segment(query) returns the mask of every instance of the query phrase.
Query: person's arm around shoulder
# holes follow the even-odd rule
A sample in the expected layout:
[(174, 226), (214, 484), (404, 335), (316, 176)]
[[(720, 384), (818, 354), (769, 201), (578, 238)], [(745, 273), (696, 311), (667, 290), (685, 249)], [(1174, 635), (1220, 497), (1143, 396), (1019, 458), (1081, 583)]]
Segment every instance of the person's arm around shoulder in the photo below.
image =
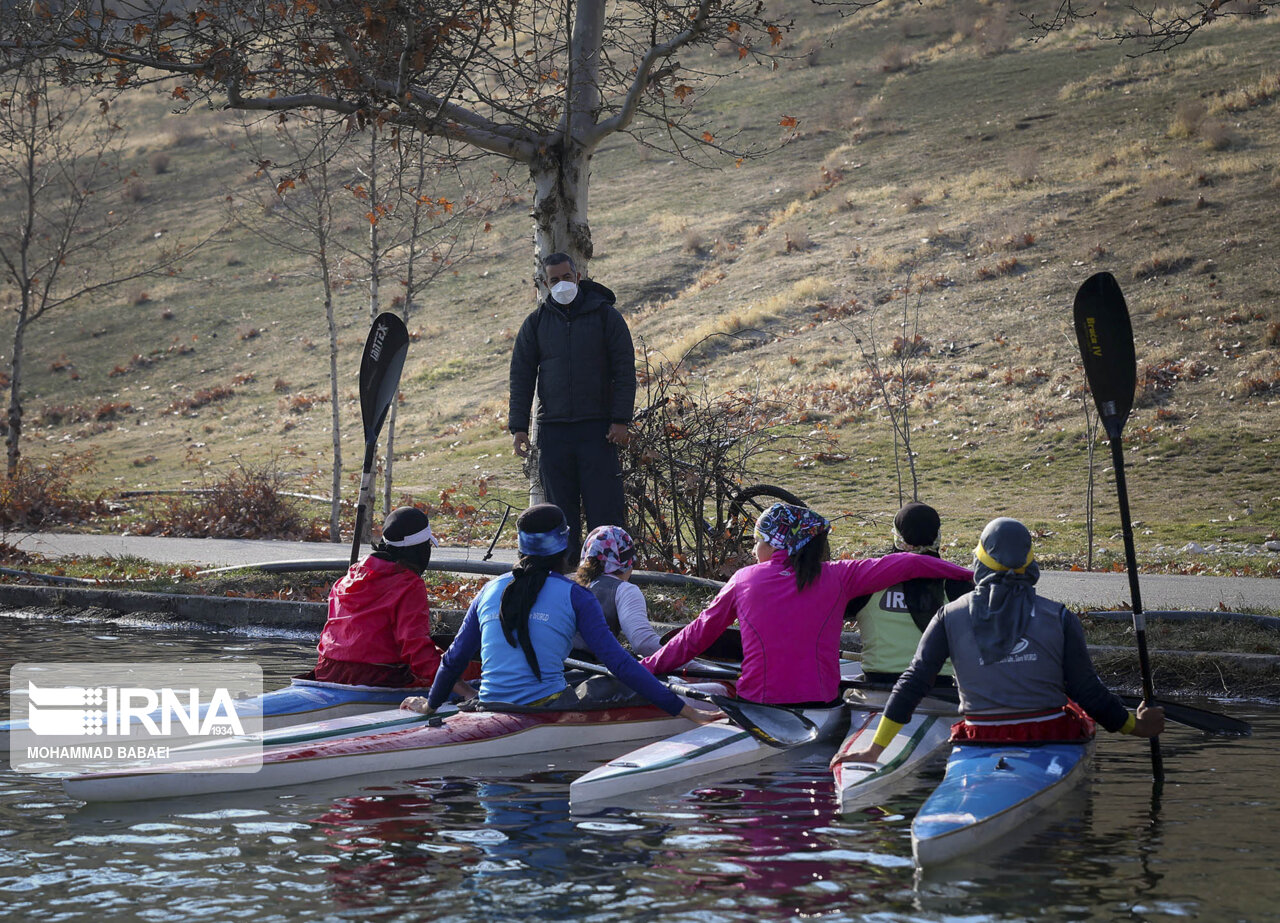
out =
[(839, 569), (845, 582), (846, 591), (850, 597), (877, 592), (909, 579), (918, 578), (948, 578), (958, 580), (972, 580), (972, 572), (967, 569), (935, 557), (907, 552), (896, 552), (882, 557), (857, 560), (842, 560), (833, 562), (829, 565)]

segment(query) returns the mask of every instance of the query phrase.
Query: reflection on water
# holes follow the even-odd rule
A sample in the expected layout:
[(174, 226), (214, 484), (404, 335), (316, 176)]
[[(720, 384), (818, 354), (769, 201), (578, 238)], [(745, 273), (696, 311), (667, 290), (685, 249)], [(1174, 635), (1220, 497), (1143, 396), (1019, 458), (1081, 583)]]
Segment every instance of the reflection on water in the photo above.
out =
[[(1159, 811), (1153, 811), (1145, 742), (1107, 737), (1101, 743), (1093, 779), (998, 853), (920, 877), (910, 863), (909, 821), (937, 774), (876, 807), (842, 817), (833, 812), (827, 747), (806, 748), (688, 787), (634, 795), (628, 805), (571, 815), (566, 801), (569, 781), (611, 754), (555, 753), (454, 767), (450, 776), (382, 775), (253, 793), (138, 805), (83, 806), (49, 781), (0, 772), (0, 918), (54, 920), (420, 920), (668, 920), (709, 922), (808, 918), (878, 921), (1095, 920), (1280, 920), (1280, 882), (1272, 858), (1280, 847), (1280, 813), (1274, 793), (1280, 710), (1242, 704), (1232, 711), (1256, 723), (1252, 740), (1215, 740), (1181, 728), (1164, 736), (1168, 779)], [(4, 668), (19, 660), (242, 659), (259, 662), (270, 685), (311, 664), (314, 647), (308, 640), (2, 618)]]

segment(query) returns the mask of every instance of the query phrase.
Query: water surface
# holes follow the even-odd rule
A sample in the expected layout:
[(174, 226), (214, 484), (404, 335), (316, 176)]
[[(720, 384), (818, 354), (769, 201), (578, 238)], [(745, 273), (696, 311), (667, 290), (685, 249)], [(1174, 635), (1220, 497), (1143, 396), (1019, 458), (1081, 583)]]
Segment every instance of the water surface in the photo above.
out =
[[(562, 752), (456, 767), (447, 775), (406, 772), (243, 794), (147, 804), (88, 806), (67, 797), (57, 782), (0, 771), (0, 918), (20, 920), (387, 920), (499, 921), (580, 920), (748, 921), (811, 918), (840, 921), (1280, 920), (1280, 810), (1275, 793), (1280, 757), (1280, 708), (1237, 702), (1218, 706), (1255, 723), (1254, 738), (1222, 741), (1179, 727), (1163, 737), (1168, 778), (1160, 804), (1153, 805), (1145, 740), (1103, 736), (1091, 780), (1000, 852), (921, 877), (910, 861), (909, 821), (939, 773), (878, 807), (842, 817), (833, 810), (827, 746), (796, 751), (697, 784), (633, 796), (627, 805), (571, 815), (566, 801), (569, 781), (614, 753)], [(10, 617), (0, 617), (0, 667), (32, 660), (247, 660), (261, 664), (269, 688), (311, 665), (315, 643), (300, 636), (253, 637), (188, 628), (157, 630), (120, 624)]]

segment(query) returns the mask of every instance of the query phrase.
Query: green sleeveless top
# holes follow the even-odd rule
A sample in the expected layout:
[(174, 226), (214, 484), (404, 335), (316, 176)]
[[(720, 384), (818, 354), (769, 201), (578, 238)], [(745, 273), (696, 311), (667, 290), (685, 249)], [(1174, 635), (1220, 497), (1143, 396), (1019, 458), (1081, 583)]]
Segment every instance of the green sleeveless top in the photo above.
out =
[[(912, 659), (922, 634), (907, 606), (904, 584), (898, 584), (873, 595), (857, 613), (856, 617), (861, 635), (863, 669), (868, 672), (899, 674), (906, 670)], [(947, 662), (938, 675), (953, 676), (951, 664)], [(946, 602), (942, 589), (942, 581), (938, 581), (939, 607)]]

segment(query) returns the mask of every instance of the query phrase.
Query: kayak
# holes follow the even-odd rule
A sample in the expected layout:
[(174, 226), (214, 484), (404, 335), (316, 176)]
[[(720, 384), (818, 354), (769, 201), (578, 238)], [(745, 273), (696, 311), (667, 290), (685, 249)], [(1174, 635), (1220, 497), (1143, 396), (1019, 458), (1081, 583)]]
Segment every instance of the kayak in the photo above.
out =
[[(840, 811), (847, 812), (865, 807), (902, 786), (917, 773), (942, 759), (950, 738), (951, 726), (958, 718), (956, 704), (928, 696), (918, 705), (911, 718), (886, 747), (877, 763), (850, 762), (837, 764), (833, 769), (834, 787)], [(889, 691), (855, 689), (845, 694), (850, 707), (850, 725), (848, 734), (836, 754), (863, 749), (873, 742)]]
[[(231, 751), (245, 751), (249, 748), (261, 747), (265, 749), (338, 737), (354, 737), (383, 732), (402, 727), (426, 723), (431, 719), (427, 716), (397, 707), (380, 711), (345, 716), (283, 727), (258, 734), (215, 739), (193, 743), (171, 749), (170, 753), (180, 753), (184, 759), (188, 756), (199, 758), (209, 754), (225, 754)], [(457, 712), (457, 706), (446, 704), (434, 714), (440, 718)]]
[(994, 745), (959, 744), (953, 747), (948, 759), (945, 777), (918, 812), (912, 824), (912, 850), (918, 867), (941, 864), (1003, 839), (1069, 792), (1086, 775), (1095, 743), (1091, 740), (1078, 743)]
[[(578, 778), (570, 786), (570, 809), (592, 803), (599, 803), (635, 792), (655, 788), (754, 763), (779, 751), (725, 720), (701, 725), (613, 759)], [(846, 721), (845, 705), (799, 709), (819, 729), (818, 741), (834, 739), (842, 730)]]
[[(352, 685), (323, 682), (303, 677), (293, 677), (290, 686), (236, 702), (236, 712), (242, 717), (261, 717), (264, 731), (297, 724), (366, 713), (396, 706), (407, 696), (424, 693), (422, 689)], [(11, 731), (28, 729), (28, 722), (20, 719), (0, 723), (0, 749), (8, 749)]]
[[(261, 767), (255, 771), (258, 756), (231, 753), (167, 764), (162, 771), (148, 768), (82, 773), (62, 779), (67, 794), (84, 801), (135, 801), (256, 790), (387, 771), (412, 770), (465, 763), (490, 758), (637, 741), (665, 736), (690, 726), (689, 720), (672, 716), (652, 705), (633, 705), (592, 710), (508, 712), (461, 711), (442, 718), (436, 715), (388, 730), (288, 744), (271, 748), (261, 753)], [(725, 687), (708, 683), (704, 691), (723, 692)]]

